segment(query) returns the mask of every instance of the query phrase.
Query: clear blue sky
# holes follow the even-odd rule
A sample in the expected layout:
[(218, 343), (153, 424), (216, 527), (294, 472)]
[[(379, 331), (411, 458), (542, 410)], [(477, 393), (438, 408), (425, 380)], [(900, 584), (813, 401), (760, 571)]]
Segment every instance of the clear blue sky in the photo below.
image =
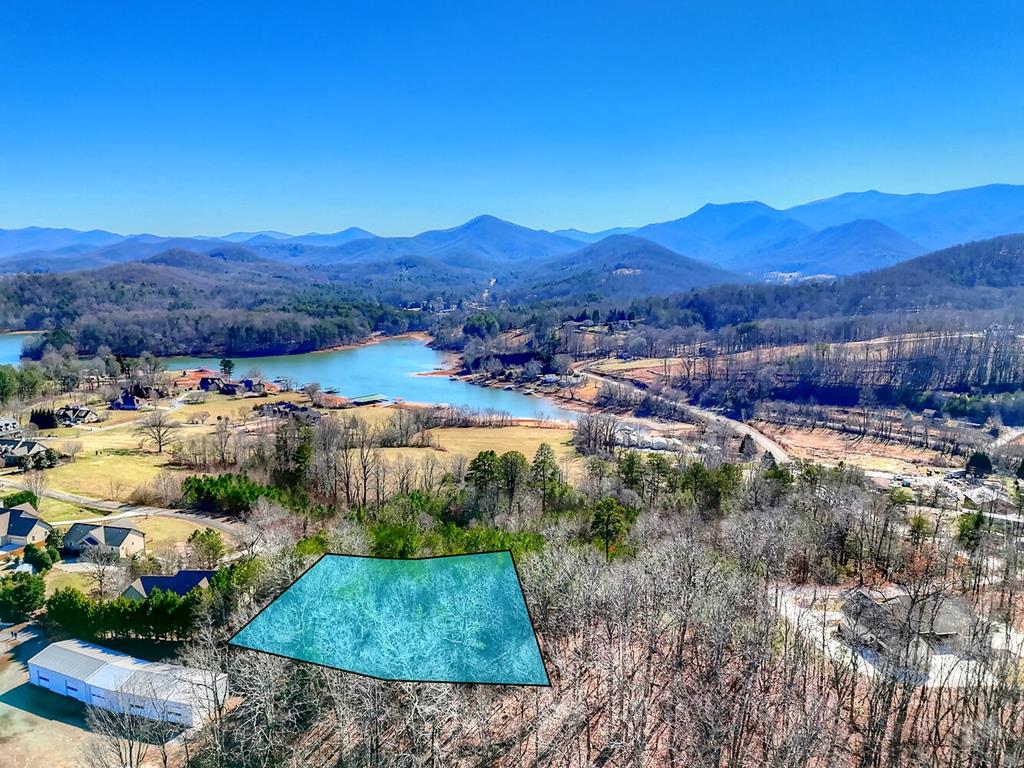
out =
[(932, 191), (995, 182), (1024, 183), (1024, 8), (1020, 3), (874, 2), (483, 2), (150, 2), (7, 0), (0, 7), (0, 228), (39, 225), (183, 234), (262, 229), (333, 231), (354, 224), (385, 234), (407, 234), (489, 213), (535, 227), (601, 228), (675, 218), (709, 202), (758, 199), (780, 207), (849, 190)]

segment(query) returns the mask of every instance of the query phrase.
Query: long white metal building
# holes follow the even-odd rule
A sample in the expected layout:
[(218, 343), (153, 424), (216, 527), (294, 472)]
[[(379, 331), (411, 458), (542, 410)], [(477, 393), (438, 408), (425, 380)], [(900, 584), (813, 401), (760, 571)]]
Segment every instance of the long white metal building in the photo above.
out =
[(64, 640), (52, 644), (28, 660), (30, 682), (53, 692), (70, 697), (89, 705), (191, 727), (209, 720), (223, 703), (227, 694), (227, 676), (221, 673), (141, 660), (129, 655), (78, 640)]

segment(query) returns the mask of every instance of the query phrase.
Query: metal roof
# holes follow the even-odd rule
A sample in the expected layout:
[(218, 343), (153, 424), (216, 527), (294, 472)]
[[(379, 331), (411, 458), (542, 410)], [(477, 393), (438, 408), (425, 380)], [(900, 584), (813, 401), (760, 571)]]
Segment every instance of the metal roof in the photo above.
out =
[(124, 654), (77, 640), (65, 640), (51, 644), (29, 659), (29, 663), (69, 677), (84, 680), (112, 662), (121, 658), (131, 658)]
[(216, 683), (220, 687), (227, 682), (224, 674), (159, 662), (150, 662), (79, 640), (64, 640), (52, 644), (29, 659), (29, 663), (68, 677), (84, 681), (94, 688), (118, 693), (188, 705), (201, 701), (205, 698), (203, 692)]

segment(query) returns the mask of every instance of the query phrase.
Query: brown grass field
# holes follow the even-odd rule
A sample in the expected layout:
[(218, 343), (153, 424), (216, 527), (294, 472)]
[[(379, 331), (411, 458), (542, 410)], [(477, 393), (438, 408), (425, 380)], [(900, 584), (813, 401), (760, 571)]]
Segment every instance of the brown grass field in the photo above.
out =
[(931, 471), (944, 471), (949, 465), (949, 459), (934, 451), (901, 445), (894, 442), (889, 443), (842, 434), (833, 430), (790, 427), (785, 428), (763, 422), (753, 422), (752, 426), (782, 445), (794, 458), (812, 460), (827, 464), (836, 464), (842, 462), (870, 471), (882, 471), (905, 475), (926, 475)]

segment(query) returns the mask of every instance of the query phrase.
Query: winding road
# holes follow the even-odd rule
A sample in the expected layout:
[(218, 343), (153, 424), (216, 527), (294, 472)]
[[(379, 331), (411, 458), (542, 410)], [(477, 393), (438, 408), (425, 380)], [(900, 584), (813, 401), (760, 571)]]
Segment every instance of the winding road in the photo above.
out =
[[(770, 453), (777, 463), (787, 463), (793, 460), (783, 447), (778, 443), (746, 423), (732, 419), (719, 413), (696, 406), (687, 404), (686, 409), (705, 423), (721, 426), (741, 436), (746, 435), (750, 436), (762, 451)], [(579, 370), (598, 382), (613, 384), (625, 384), (641, 390), (631, 379), (595, 372), (593, 368), (594, 363), (586, 363)], [(664, 424), (653, 420), (639, 420), (657, 428), (664, 428)], [(653, 395), (656, 399), (675, 405), (674, 401), (658, 395)], [(631, 419), (638, 420), (636, 416)]]

